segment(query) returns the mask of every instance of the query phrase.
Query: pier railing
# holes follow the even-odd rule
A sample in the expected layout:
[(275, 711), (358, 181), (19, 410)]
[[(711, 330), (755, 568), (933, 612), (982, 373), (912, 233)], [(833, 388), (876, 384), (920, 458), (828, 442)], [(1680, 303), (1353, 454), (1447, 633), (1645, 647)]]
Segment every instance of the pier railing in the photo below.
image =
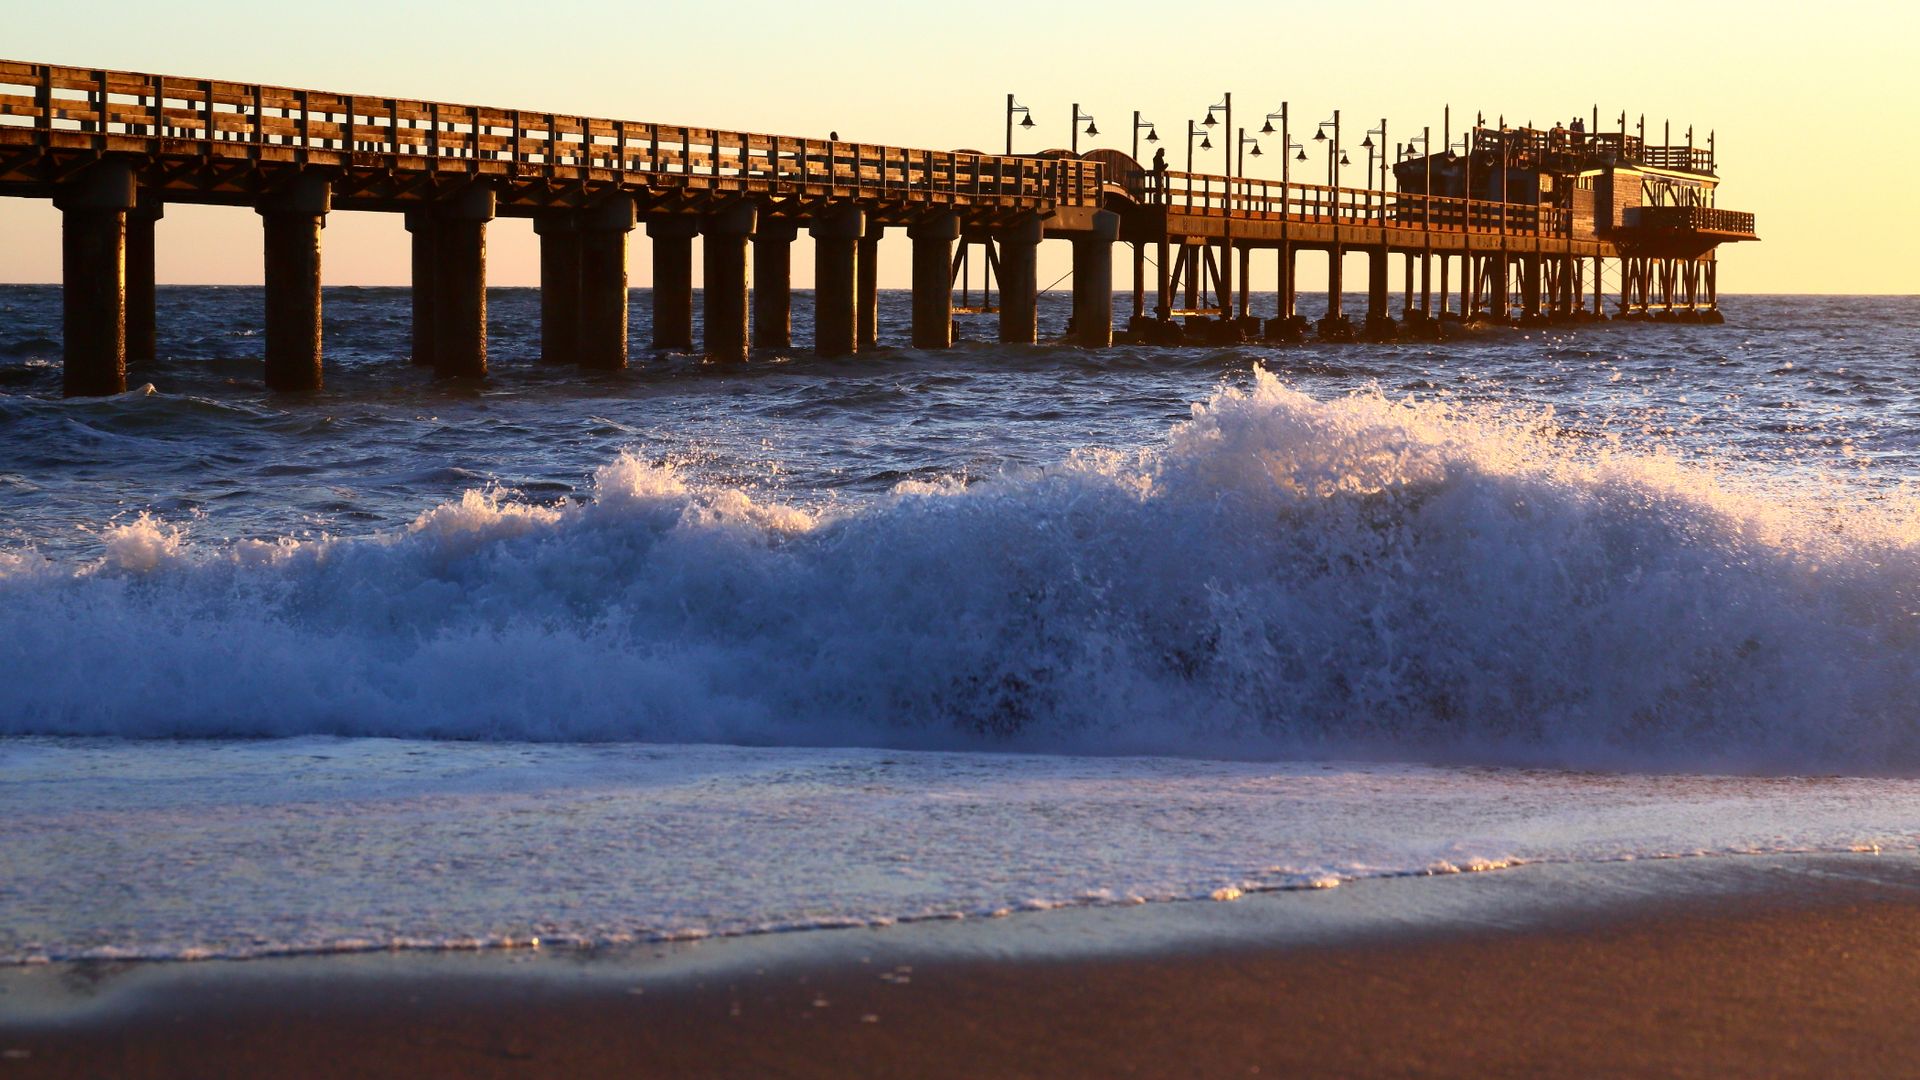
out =
[(1516, 233), (1561, 236), (1570, 235), (1571, 214), (1558, 207), (1274, 181), (1176, 172), (1141, 174), (1143, 200), (1183, 214), (1253, 220), (1287, 221), (1304, 224), (1380, 227), (1441, 232)]
[(1623, 211), (1623, 225), (1629, 229), (1666, 229), (1728, 234), (1740, 236), (1753, 236), (1755, 232), (1755, 216), (1751, 213), (1704, 207), (1676, 206), (1643, 206), (1628, 208)]
[(1096, 162), (925, 150), (563, 114), (15, 62), (0, 60), (0, 145), (142, 153), (172, 159), (394, 169), (435, 174), (644, 184), (651, 187), (959, 203), (991, 199), (1018, 206), (1099, 205), (1103, 169)]

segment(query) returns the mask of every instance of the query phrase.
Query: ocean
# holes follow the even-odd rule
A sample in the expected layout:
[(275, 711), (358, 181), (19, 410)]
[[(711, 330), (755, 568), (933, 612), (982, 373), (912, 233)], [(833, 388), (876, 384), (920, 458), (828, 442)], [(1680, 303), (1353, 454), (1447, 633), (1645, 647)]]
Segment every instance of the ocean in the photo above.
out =
[[(808, 297), (795, 297), (795, 352), (731, 366), (648, 353), (647, 292), (634, 293), (633, 367), (594, 375), (540, 361), (537, 291), (491, 290), (489, 380), (444, 382), (409, 364), (406, 289), (326, 290), (327, 389), (309, 397), (264, 392), (259, 289), (162, 287), (159, 355), (114, 399), (60, 398), (58, 287), (0, 286), (0, 964), (551, 944), (590, 946), (1336, 887), (1373, 878), (1680, 856), (1920, 848), (1920, 297), (1727, 297), (1725, 326), (1629, 323), (1482, 330), (1440, 343), (1081, 349), (999, 346), (992, 315), (964, 315), (954, 350), (909, 349), (905, 293), (882, 294), (880, 352), (836, 361), (809, 356)], [(1067, 296), (1042, 296), (1042, 336), (1064, 328)]]

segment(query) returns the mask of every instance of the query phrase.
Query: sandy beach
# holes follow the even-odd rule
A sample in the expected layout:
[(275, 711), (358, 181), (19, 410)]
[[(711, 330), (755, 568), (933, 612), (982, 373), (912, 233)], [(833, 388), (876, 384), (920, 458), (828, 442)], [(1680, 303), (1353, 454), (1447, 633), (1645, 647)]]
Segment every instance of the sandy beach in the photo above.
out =
[(630, 950), (360, 955), (200, 963), (50, 966), (7, 971), (0, 979), (0, 1076), (841, 1076), (1630, 1075), (1667, 1076), (1904, 1075), (1920, 1057), (1920, 859), (1862, 854), (1662, 860), (1364, 882), (1333, 890), (1257, 895), (1232, 903), (1163, 904), (1026, 914), (1003, 919), (779, 935)]

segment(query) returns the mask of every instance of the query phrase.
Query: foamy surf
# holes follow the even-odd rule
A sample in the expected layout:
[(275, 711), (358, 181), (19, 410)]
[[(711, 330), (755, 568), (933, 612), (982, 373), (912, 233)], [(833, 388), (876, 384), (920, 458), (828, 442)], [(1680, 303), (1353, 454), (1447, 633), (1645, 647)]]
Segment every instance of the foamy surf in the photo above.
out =
[(291, 953), (596, 947), (1186, 900), (1228, 902), (1264, 892), (1334, 888), (1381, 878), (1686, 856), (1865, 850), (1912, 853), (1920, 836), (1920, 794), (1908, 780), (1618, 776), (1496, 769), (826, 749), (299, 739), (241, 741), (9, 740), (0, 744), (6, 828), (0, 832), (0, 964), (96, 960), (243, 958)]
[(107, 531), (104, 559), (82, 565), (0, 555), (0, 733), (158, 737), (291, 735), (882, 746), (1248, 757), (1333, 756), (1669, 769), (1911, 773), (1920, 766), (1919, 568), (1909, 503), (1835, 517), (1802, 498), (1767, 498), (1707, 464), (1555, 437), (1551, 416), (1478, 413), (1366, 394), (1319, 402), (1261, 371), (1248, 390), (1219, 390), (1151, 452), (1080, 452), (1050, 468), (969, 486), (904, 483), (888, 498), (837, 511), (807, 511), (625, 455), (598, 472), (591, 502), (535, 506), (478, 490), (426, 512), (407, 530), (374, 538), (225, 543), (147, 516)]

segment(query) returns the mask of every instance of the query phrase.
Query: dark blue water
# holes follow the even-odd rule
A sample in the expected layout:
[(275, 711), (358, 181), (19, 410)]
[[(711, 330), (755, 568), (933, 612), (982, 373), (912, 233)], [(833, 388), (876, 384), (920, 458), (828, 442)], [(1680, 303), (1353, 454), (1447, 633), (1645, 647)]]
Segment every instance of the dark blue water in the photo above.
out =
[[(906, 349), (906, 295), (883, 296), (880, 350), (848, 360), (768, 354), (734, 366), (637, 350), (630, 370), (596, 375), (538, 361), (537, 292), (499, 289), (491, 295), (491, 378), (444, 381), (409, 365), (406, 291), (337, 288), (327, 293), (327, 390), (297, 397), (264, 392), (257, 289), (162, 289), (160, 356), (112, 400), (59, 397), (56, 290), (0, 288), (0, 674), (0, 734), (358, 735), (1037, 749), (1903, 772), (1920, 766), (1920, 502), (1920, 300), (1877, 298), (1733, 298), (1723, 326), (1612, 323), (1545, 330), (1490, 330), (1439, 344), (1133, 348), (1000, 347), (991, 316), (963, 316), (963, 343), (941, 353)], [(1042, 333), (1064, 328), (1066, 296), (1045, 296)], [(647, 342), (649, 296), (638, 292), (632, 339)], [(800, 296), (794, 335), (811, 340)]]
[[(132, 371), (128, 395), (102, 401), (59, 398), (59, 289), (0, 286), (0, 545), (68, 558), (98, 554), (100, 527), (144, 511), (184, 524), (204, 539), (353, 536), (407, 524), (423, 510), (479, 486), (538, 502), (586, 498), (591, 472), (626, 450), (704, 481), (740, 487), (812, 507), (885, 494), (903, 479), (973, 481), (1056, 463), (1081, 448), (1137, 449), (1161, 445), (1169, 428), (1219, 385), (1245, 386), (1255, 363), (1320, 399), (1375, 388), (1390, 398), (1552, 409), (1561, 437), (1617, 440), (1731, 466), (1882, 490), (1916, 476), (1920, 399), (1920, 299), (1762, 296), (1727, 301), (1727, 326), (1608, 324), (1530, 331), (1493, 330), (1443, 344), (1078, 349), (994, 344), (995, 315), (961, 316), (963, 343), (942, 353), (908, 349), (907, 294), (883, 294), (879, 352), (836, 362), (810, 356), (809, 297), (796, 296), (795, 350), (737, 366), (648, 352), (650, 294), (633, 294), (633, 367), (611, 375), (540, 363), (537, 290), (490, 291), (490, 378), (483, 384), (444, 381), (408, 364), (410, 309), (406, 289), (329, 288), (325, 300), (327, 389), (317, 397), (269, 395), (262, 386), (262, 303), (258, 288), (161, 288), (158, 362)], [(1058, 292), (1042, 298), (1042, 337), (1063, 331), (1069, 299)], [(1318, 311), (1322, 298), (1302, 297), (1302, 311)]]

